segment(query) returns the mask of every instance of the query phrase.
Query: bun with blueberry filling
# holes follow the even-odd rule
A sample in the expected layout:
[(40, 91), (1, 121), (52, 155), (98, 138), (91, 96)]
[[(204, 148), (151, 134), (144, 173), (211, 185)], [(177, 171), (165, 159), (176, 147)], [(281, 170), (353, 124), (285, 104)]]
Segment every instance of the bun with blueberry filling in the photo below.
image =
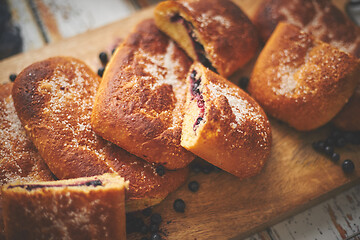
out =
[(191, 60), (186, 55), (173, 41), (157, 29), (153, 20), (149, 19), (138, 24), (135, 29), (118, 48), (108, 64), (95, 99), (91, 122), (94, 131), (104, 138), (114, 143), (135, 155), (142, 158), (151, 163), (163, 165), (166, 169), (177, 169), (186, 167), (195, 157), (192, 153), (181, 147), (180, 142), (186, 87), (185, 77), (191, 64)]
[(27, 183), (21, 182), (6, 185), (2, 188), (3, 200), (3, 212), (6, 238), (10, 240), (17, 239), (39, 240), (40, 239), (70, 239), (74, 240), (79, 239), (126, 239), (125, 218), (125, 189), (128, 188), (128, 183), (117, 174), (103, 174), (105, 175), (83, 178), (46, 182), (31, 182)]
[(83, 62), (71, 57), (54, 57), (33, 64), (24, 69), (15, 80), (13, 88), (13, 97), (17, 113), (28, 134), (44, 160), (55, 175), (60, 179), (64, 179), (100, 175), (104, 173), (117, 173), (130, 182), (129, 190), (126, 197), (126, 206), (128, 211), (139, 210), (159, 203), (171, 192), (178, 188), (186, 179), (188, 172), (187, 168), (176, 171), (167, 171), (161, 176), (156, 172), (156, 168), (142, 159), (107, 141), (95, 134), (90, 124), (94, 99), (101, 79)]
[(271, 147), (271, 133), (270, 124), (264, 112), (258, 104), (246, 93), (237, 86), (219, 75), (206, 68), (199, 63), (195, 63), (191, 68), (187, 78), (188, 86), (186, 108), (183, 125), (181, 142), (182, 146), (205, 160), (222, 169), (240, 178), (244, 178), (253, 176), (259, 173), (269, 156)]
[(226, 77), (230, 75), (238, 69), (246, 64), (255, 54), (259, 46), (259, 39), (255, 28), (248, 18), (237, 5), (229, 0), (181, 0), (177, 1), (166, 1), (159, 4), (155, 10), (155, 22), (159, 29), (164, 32), (178, 43), (194, 61), (198, 61), (208, 68)]

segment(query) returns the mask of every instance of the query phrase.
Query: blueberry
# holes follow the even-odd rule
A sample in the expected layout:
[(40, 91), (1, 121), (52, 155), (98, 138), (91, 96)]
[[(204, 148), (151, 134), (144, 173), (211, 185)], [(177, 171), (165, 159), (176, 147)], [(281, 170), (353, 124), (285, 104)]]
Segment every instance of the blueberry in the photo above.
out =
[(151, 224), (150, 225), (150, 232), (154, 233), (159, 231), (159, 225), (153, 223)]
[(346, 145), (346, 141), (344, 137), (341, 137), (337, 139), (336, 142), (336, 146), (339, 147), (344, 147)]
[(343, 135), (341, 131), (337, 129), (334, 129), (331, 133), (330, 135), (331, 137), (336, 139), (340, 137), (342, 137), (342, 135)]
[(106, 53), (105, 52), (101, 52), (99, 55), (99, 58), (102, 64), (105, 65), (106, 65), (108, 61), (108, 57)]
[(325, 151), (324, 150), (326, 145), (324, 141), (317, 141), (319, 142), (314, 142), (313, 145), (314, 150), (318, 151), (319, 152)]
[(326, 145), (330, 146), (334, 146), (336, 142), (336, 139), (331, 137), (327, 138), (325, 141)]
[(245, 90), (246, 89), (249, 82), (249, 78), (247, 77), (241, 77), (239, 81), (239, 87)]
[(202, 171), (202, 166), (199, 164), (195, 162), (194, 162), (190, 164), (190, 170), (195, 173), (198, 173)]
[(337, 153), (332, 153), (331, 158), (332, 161), (334, 162), (338, 162), (340, 159), (340, 155)]
[(13, 82), (14, 82), (17, 76), (16, 74), (11, 74), (9, 77), (10, 81)]
[(174, 210), (177, 212), (181, 212), (181, 213), (185, 212), (185, 208), (186, 206), (185, 202), (181, 199), (176, 199), (173, 204)]
[(188, 186), (189, 190), (193, 192), (197, 192), (199, 188), (199, 183), (197, 181), (193, 181), (189, 183)]
[(149, 227), (148, 226), (144, 224), (145, 225), (141, 226), (140, 231), (142, 234), (147, 234), (149, 231)]
[(207, 165), (203, 167), (202, 172), (206, 174), (207, 174), (211, 173), (214, 169), (214, 166), (212, 165)]
[(153, 215), (151, 215), (150, 221), (152, 221), (150, 222), (158, 225), (162, 222), (162, 218), (160, 214), (156, 213), (155, 212)]
[(148, 216), (147, 217), (151, 215), (152, 211), (153, 210), (149, 207), (150, 208), (147, 208), (143, 210), (142, 209), (142, 213), (144, 216)]
[(355, 137), (355, 133), (353, 132), (346, 132), (345, 134), (345, 138), (347, 142), (352, 142), (353, 141)]
[(334, 150), (334, 148), (333, 147), (328, 145), (329, 146), (325, 146), (324, 151), (328, 156), (331, 156), (333, 154)]
[(159, 176), (163, 176), (165, 174), (165, 170), (164, 166), (160, 165), (159, 164), (156, 168), (156, 171)]
[(105, 68), (103, 67), (102, 67), (98, 69), (98, 74), (101, 78), (103, 76)]
[(352, 160), (348, 159), (346, 160), (342, 163), (342, 167), (343, 171), (347, 174), (349, 174), (353, 172), (355, 168), (355, 166)]
[(161, 240), (162, 239), (160, 235), (157, 233), (153, 233), (151, 236), (151, 240)]

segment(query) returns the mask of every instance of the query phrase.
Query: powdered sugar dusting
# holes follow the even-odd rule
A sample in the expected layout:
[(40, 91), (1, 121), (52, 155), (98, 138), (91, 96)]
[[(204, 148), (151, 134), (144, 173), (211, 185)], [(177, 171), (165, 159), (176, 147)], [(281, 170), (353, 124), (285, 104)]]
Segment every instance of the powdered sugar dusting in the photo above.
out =
[(0, 185), (17, 181), (26, 181), (47, 180), (51, 180), (50, 172), (46, 167), (43, 161), (28, 137), (27, 136), (16, 113), (12, 98), (10, 95), (8, 98), (0, 99), (0, 137), (1, 141), (0, 150), (0, 165), (2, 166), (0, 170)]
[(142, 76), (143, 79), (146, 80), (154, 79), (155, 80), (150, 87), (151, 91), (162, 85), (165, 84), (171, 85), (176, 98), (176, 104), (175, 108), (172, 113), (173, 117), (173, 124), (169, 127), (171, 128), (180, 123), (182, 118), (182, 104), (185, 100), (186, 84), (184, 80), (179, 78), (179, 73), (184, 71), (183, 67), (177, 57), (175, 53), (176, 46), (173, 41), (169, 41), (169, 43), (164, 54), (149, 54), (142, 49), (139, 49), (139, 53), (144, 58), (139, 60), (139, 64), (143, 64), (145, 66), (144, 69), (150, 76)]
[(216, 15), (214, 11), (215, 10), (210, 9), (210, 10), (204, 13), (203, 13), (196, 18), (197, 21), (200, 22), (200, 27), (204, 28), (211, 24), (217, 24), (222, 26), (226, 28), (227, 29), (231, 27), (231, 21), (225, 17), (224, 16)]

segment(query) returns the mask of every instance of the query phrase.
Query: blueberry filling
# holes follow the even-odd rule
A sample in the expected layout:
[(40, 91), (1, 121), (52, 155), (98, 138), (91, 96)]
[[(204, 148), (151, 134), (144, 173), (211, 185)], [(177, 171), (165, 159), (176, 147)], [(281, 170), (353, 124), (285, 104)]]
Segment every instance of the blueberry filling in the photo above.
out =
[(192, 100), (196, 99), (198, 108), (199, 108), (200, 112), (198, 117), (195, 122), (193, 126), (193, 130), (196, 131), (196, 130), (202, 121), (203, 121), (205, 112), (205, 102), (201, 93), (200, 92), (199, 88), (201, 80), (201, 78), (196, 78), (197, 73), (194, 69), (190, 75), (191, 81), (191, 88)]
[(191, 22), (187, 21), (181, 16), (177, 13), (170, 17), (170, 21), (173, 22), (179, 22), (184, 25), (188, 33), (189, 37), (190, 37), (198, 59), (197, 60), (203, 64), (203, 65), (211, 70), (216, 73), (218, 73), (217, 71), (212, 65), (209, 59), (206, 58), (205, 50), (202, 44), (197, 41), (196, 36), (193, 30), (194, 28)]
[(84, 182), (80, 183), (68, 184), (48, 185), (33, 184), (27, 185), (16, 185), (7, 187), (9, 188), (9, 189), (17, 187), (23, 188), (29, 191), (36, 189), (48, 187), (66, 187), (85, 186), (94, 186), (94, 187), (98, 186), (102, 186), (102, 184), (101, 180), (93, 180)]

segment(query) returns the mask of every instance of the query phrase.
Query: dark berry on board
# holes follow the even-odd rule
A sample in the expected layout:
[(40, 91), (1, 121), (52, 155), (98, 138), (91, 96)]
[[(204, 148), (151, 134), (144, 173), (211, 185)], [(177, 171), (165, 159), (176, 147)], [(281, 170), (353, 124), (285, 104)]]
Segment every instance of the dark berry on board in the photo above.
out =
[(202, 166), (199, 164), (194, 162), (190, 164), (190, 170), (195, 173), (198, 173), (202, 171)]
[(185, 212), (185, 208), (186, 206), (185, 202), (181, 199), (176, 199), (173, 204), (174, 210), (177, 212), (181, 212), (181, 213)]
[(102, 64), (105, 65), (106, 65), (108, 61), (108, 57), (106, 53), (105, 52), (101, 52), (99, 55), (99, 58)]
[(158, 225), (162, 222), (162, 218), (160, 214), (156, 213), (152, 214), (150, 219), (151, 223), (157, 224)]
[(249, 82), (249, 78), (247, 77), (241, 77), (239, 81), (239, 87), (245, 90), (246, 89)]
[(165, 174), (165, 170), (164, 166), (160, 165), (159, 164), (156, 168), (156, 171), (159, 176), (163, 176)]
[(211, 173), (214, 169), (214, 166), (212, 165), (207, 165), (203, 167), (202, 172), (206, 174), (207, 174)]
[(339, 147), (344, 147), (346, 145), (346, 141), (344, 137), (341, 137), (337, 139), (336, 142), (336, 146)]
[(11, 82), (14, 82), (17, 76), (16, 74), (10, 74), (9, 78)]
[(151, 240), (161, 240), (162, 239), (160, 235), (157, 233), (153, 233), (151, 236)]
[(346, 132), (344, 136), (347, 142), (352, 142), (353, 141), (355, 137), (355, 133), (353, 132)]
[(336, 129), (334, 129), (331, 133), (330, 135), (331, 137), (336, 139), (340, 137), (342, 137), (342, 132), (340, 130)]
[(325, 146), (324, 151), (327, 155), (331, 156), (333, 154), (334, 150), (334, 148), (333, 147), (328, 145), (329, 146)]
[(197, 181), (193, 181), (189, 183), (188, 186), (189, 190), (193, 192), (197, 192), (199, 188), (199, 183)]
[(147, 234), (149, 231), (149, 227), (148, 226), (144, 224), (145, 225), (141, 226), (140, 231), (142, 234)]
[(346, 160), (342, 163), (342, 168), (345, 173), (349, 174), (353, 172), (355, 168), (355, 166), (352, 160), (348, 159)]
[(150, 232), (154, 233), (159, 231), (159, 225), (153, 223), (151, 224), (150, 225)]
[(332, 153), (331, 158), (332, 161), (334, 162), (338, 162), (340, 159), (340, 155), (337, 153)]
[(101, 78), (103, 76), (105, 68), (103, 67), (102, 67), (98, 69), (98, 74)]
[(325, 144), (329, 146), (334, 146), (336, 142), (336, 139), (334, 138), (329, 137), (329, 139), (328, 137), (325, 141)]
[(152, 211), (153, 210), (149, 207), (150, 208), (147, 208), (143, 210), (142, 209), (142, 214), (147, 217), (151, 215)]

